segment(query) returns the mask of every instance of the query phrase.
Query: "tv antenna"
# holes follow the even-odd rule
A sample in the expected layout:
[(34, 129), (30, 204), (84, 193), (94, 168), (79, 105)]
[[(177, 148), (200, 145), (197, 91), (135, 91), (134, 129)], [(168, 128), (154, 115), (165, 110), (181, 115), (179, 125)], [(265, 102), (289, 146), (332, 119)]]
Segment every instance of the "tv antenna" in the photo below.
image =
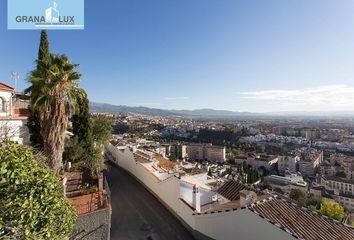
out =
[(17, 89), (17, 82), (19, 78), (19, 76), (18, 72), (12, 71), (11, 74), (11, 76), (15, 83), (15, 92)]

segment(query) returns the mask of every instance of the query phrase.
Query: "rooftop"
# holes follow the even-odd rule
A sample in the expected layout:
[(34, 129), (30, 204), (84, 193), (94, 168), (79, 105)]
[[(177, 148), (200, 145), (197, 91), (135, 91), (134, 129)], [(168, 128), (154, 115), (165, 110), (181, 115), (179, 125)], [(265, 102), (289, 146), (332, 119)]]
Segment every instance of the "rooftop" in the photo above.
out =
[(341, 178), (336, 176), (322, 176), (323, 179), (327, 181), (334, 181), (346, 183), (350, 184), (354, 184), (354, 180), (350, 179)]
[(354, 229), (339, 222), (319, 214), (310, 211), (304, 208), (302, 208), (293, 203), (291, 203), (286, 200), (275, 197), (255, 204), (252, 204), (250, 209), (254, 211), (262, 217), (267, 219), (270, 221), (300, 238), (310, 240), (327, 239), (350, 240), (354, 239)]
[(231, 201), (238, 200), (240, 197), (240, 191), (245, 190), (255, 191), (251, 188), (242, 183), (238, 182), (234, 180), (230, 180), (221, 186), (217, 191), (217, 193), (221, 195), (227, 199)]
[(4, 83), (0, 82), (0, 90), (14, 92), (15, 90), (15, 89), (8, 85)]

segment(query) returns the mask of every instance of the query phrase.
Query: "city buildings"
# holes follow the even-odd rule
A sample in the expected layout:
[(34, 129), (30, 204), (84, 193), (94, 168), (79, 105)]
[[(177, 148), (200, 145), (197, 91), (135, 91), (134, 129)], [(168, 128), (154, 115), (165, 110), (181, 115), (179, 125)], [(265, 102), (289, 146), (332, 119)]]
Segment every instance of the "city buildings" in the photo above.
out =
[(305, 148), (300, 148), (292, 151), (291, 150), (290, 155), (299, 157), (299, 163), (298, 161), (299, 167), (299, 171), (303, 176), (310, 177), (315, 177), (316, 173), (320, 172), (319, 171), (320, 165), (323, 161), (323, 151), (318, 150), (313, 148), (307, 148), (303, 147)]
[(187, 145), (187, 149), (188, 157), (191, 160), (207, 160), (213, 162), (224, 162), (226, 159), (226, 148), (224, 147), (219, 146), (215, 146), (211, 144), (194, 144), (190, 143), (192, 144)]
[(166, 159), (162, 160), (156, 153), (140, 150), (136, 143), (124, 144), (113, 142), (106, 145), (106, 154), (107, 158), (133, 175), (155, 196), (186, 226), (196, 239), (223, 239), (227, 240), (236, 239), (327, 239), (354, 239), (354, 229), (344, 224), (306, 209), (276, 195), (256, 190), (237, 181), (229, 180), (222, 182), (210, 182), (205, 173), (179, 175), (177, 164)]
[(293, 173), (297, 172), (297, 165), (300, 160), (300, 157), (295, 155), (291, 156), (292, 155), (287, 155), (285, 156), (279, 156), (278, 159), (278, 170), (280, 174), (284, 174), (287, 171)]
[(271, 175), (264, 178), (265, 183), (272, 185), (273, 189), (277, 188), (281, 189), (284, 193), (289, 193), (292, 189), (297, 188), (298, 188), (305, 191), (308, 189), (306, 189), (308, 185), (303, 179), (302, 176), (298, 174), (291, 173), (289, 174), (285, 174), (285, 176)]
[[(329, 159), (329, 162), (331, 166), (334, 166), (334, 171), (333, 169), (332, 175), (334, 175), (340, 171), (343, 171), (345, 174), (347, 179), (354, 179), (354, 158), (353, 156), (349, 156), (342, 154), (332, 154)], [(339, 169), (338, 167), (339, 165)]]
[(343, 179), (343, 178), (332, 176), (320, 176), (318, 179), (318, 187), (317, 185), (311, 188), (309, 192), (313, 193), (319, 197), (324, 197), (331, 198), (339, 202), (342, 206), (346, 206), (354, 210), (354, 180)]
[(239, 155), (235, 157), (235, 163), (237, 164), (241, 164), (245, 161), (246, 161), (248, 165), (252, 166), (253, 168), (258, 169), (262, 168), (268, 171), (270, 171), (274, 169), (279, 158), (278, 156), (265, 154), (261, 154), (250, 152), (251, 153), (247, 153), (244, 155)]

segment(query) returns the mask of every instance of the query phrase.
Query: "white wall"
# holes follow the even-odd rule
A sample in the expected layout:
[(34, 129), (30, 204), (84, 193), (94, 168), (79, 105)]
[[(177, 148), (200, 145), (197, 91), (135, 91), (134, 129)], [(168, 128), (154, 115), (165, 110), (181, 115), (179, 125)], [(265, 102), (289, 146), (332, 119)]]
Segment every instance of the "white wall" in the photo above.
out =
[[(191, 205), (192, 205), (192, 199), (193, 187), (194, 185), (193, 184), (182, 181), (180, 181), (180, 198), (184, 199), (185, 201)], [(212, 197), (215, 193), (211, 191), (203, 189), (204, 188), (199, 187), (198, 189), (200, 196), (200, 204), (203, 205), (212, 202)]]
[(21, 144), (28, 144), (29, 142), (29, 134), (28, 129), (26, 125), (28, 120), (24, 119), (6, 119), (4, 120), (0, 120), (0, 140), (7, 138), (11, 139), (13, 141), (17, 142)]
[(177, 177), (172, 177), (163, 181), (161, 181), (152, 174), (140, 163), (136, 163), (132, 152), (128, 147), (123, 150), (119, 150), (109, 143), (105, 148), (116, 158), (113, 162), (131, 173), (150, 189), (154, 193), (192, 229), (209, 237), (216, 239), (230, 240), (239, 239), (262, 239), (266, 240), (281, 239), (294, 239), (291, 235), (258, 216), (254, 213), (247, 209), (241, 209), (234, 211), (209, 214), (193, 215), (194, 210), (179, 197), (187, 193), (189, 190), (188, 184), (181, 188), (180, 181)]
[(260, 239), (267, 240), (280, 239), (284, 240), (289, 239), (295, 239), (289, 234), (278, 228), (272, 224), (256, 215), (248, 209), (239, 209), (235, 211), (217, 213), (209, 214), (195, 215), (195, 229), (204, 234), (214, 239), (233, 240), (237, 239), (248, 240)]

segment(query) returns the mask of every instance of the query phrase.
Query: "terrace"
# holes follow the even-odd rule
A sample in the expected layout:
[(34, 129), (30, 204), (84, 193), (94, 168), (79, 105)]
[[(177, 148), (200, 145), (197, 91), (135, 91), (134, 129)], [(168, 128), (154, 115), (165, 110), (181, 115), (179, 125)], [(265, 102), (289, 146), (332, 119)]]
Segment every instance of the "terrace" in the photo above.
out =
[(80, 172), (69, 172), (65, 174), (66, 180), (64, 190), (66, 198), (69, 198), (72, 204), (75, 208), (77, 212), (78, 216), (91, 213), (99, 210), (106, 209), (110, 207), (110, 191), (106, 179), (101, 176), (100, 178), (94, 180), (94, 184), (88, 186), (82, 173)]

